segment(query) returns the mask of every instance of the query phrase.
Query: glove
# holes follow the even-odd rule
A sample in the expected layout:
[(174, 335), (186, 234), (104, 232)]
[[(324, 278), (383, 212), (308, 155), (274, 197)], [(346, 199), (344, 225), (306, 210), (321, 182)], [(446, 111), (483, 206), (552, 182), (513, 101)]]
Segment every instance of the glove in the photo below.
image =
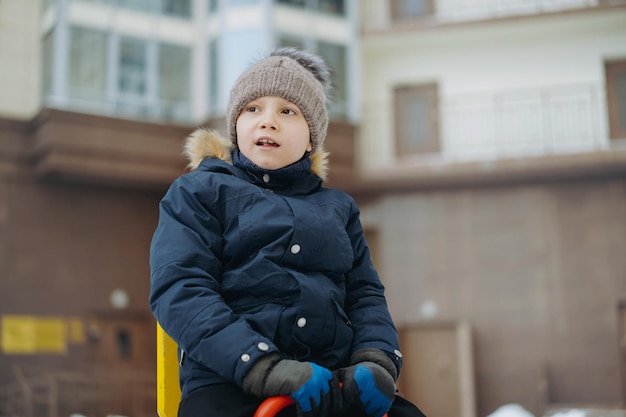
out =
[(334, 375), (327, 369), (313, 363), (284, 359), (275, 354), (271, 354), (264, 357), (255, 364), (245, 377), (243, 383), (243, 390), (260, 398), (286, 394), (295, 400), (298, 417), (320, 417), (329, 415), (334, 410), (341, 409), (341, 402), (342, 398), (340, 390), (338, 377)]
[(354, 365), (341, 370), (343, 385), (342, 390), (343, 402), (347, 407), (356, 406), (369, 417), (381, 417), (390, 410), (395, 394), (395, 380), (397, 376), (397, 370), (394, 364), (383, 351), (376, 349), (364, 349), (356, 352), (350, 360)]

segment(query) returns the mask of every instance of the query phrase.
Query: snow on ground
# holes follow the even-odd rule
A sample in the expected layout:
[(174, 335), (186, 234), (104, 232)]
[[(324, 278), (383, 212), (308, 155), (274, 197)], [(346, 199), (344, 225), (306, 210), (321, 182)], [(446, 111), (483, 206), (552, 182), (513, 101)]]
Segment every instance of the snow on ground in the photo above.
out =
[[(515, 404), (507, 404), (500, 407), (487, 417), (535, 417), (534, 415), (525, 409), (521, 405)], [(565, 417), (564, 415), (559, 417)], [(583, 415), (579, 417), (584, 417)]]
[[(626, 410), (622, 409), (598, 409), (592, 408), (588, 409), (572, 408), (570, 409), (563, 409), (553, 410), (544, 416), (555, 417), (626, 417)], [(535, 417), (532, 413), (525, 409), (520, 404), (507, 404), (500, 407), (486, 417)]]

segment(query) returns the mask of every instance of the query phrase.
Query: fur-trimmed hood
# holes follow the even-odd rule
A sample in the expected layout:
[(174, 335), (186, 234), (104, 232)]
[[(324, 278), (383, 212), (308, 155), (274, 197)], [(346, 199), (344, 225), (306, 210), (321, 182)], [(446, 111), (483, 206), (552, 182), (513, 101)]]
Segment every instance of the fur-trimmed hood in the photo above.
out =
[[(230, 140), (223, 138), (215, 130), (203, 128), (199, 128), (189, 135), (185, 142), (183, 154), (189, 160), (188, 169), (195, 170), (200, 164), (204, 158), (213, 157), (232, 163), (231, 155), (233, 146)], [(323, 149), (317, 149), (310, 157), (312, 163), (311, 168), (312, 173), (320, 177), (322, 180), (326, 180), (328, 169), (328, 153)]]

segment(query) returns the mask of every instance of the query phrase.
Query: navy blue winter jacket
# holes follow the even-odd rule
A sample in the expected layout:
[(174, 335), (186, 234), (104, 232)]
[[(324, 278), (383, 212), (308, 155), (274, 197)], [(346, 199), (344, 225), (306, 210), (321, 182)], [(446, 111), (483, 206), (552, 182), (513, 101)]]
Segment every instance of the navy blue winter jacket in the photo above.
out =
[(196, 169), (176, 179), (160, 203), (160, 218), (152, 241), (150, 257), (151, 277), (150, 304), (156, 319), (180, 347), (181, 363), (180, 374), (183, 396), (200, 387), (222, 383), (233, 383), (241, 387), (245, 376), (259, 358), (275, 351), (288, 358), (314, 362), (333, 370), (348, 365), (352, 353), (364, 347), (384, 350), (400, 370), (401, 362), (397, 333), (389, 313), (382, 284), (371, 263), (369, 249), (364, 239), (357, 206), (351, 197), (340, 191), (322, 187), (322, 179), (312, 171), (324, 174), (326, 153), (312, 155), (314, 167), (283, 175), (281, 171), (253, 172), (243, 167), (239, 153), (231, 151), (226, 142), (211, 131), (198, 130), (188, 140), (186, 151)]

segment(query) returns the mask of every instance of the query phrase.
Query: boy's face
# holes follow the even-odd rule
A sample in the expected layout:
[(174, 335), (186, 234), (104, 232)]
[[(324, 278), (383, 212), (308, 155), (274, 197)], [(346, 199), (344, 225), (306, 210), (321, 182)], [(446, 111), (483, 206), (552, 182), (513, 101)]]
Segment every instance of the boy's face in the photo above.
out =
[(287, 166), (301, 159), (306, 151), (311, 151), (310, 133), (308, 124), (299, 108), (293, 103), (283, 98), (274, 96), (264, 96), (251, 101), (244, 108), (236, 121), (237, 143), (240, 150), (244, 155), (262, 169), (273, 170)]

